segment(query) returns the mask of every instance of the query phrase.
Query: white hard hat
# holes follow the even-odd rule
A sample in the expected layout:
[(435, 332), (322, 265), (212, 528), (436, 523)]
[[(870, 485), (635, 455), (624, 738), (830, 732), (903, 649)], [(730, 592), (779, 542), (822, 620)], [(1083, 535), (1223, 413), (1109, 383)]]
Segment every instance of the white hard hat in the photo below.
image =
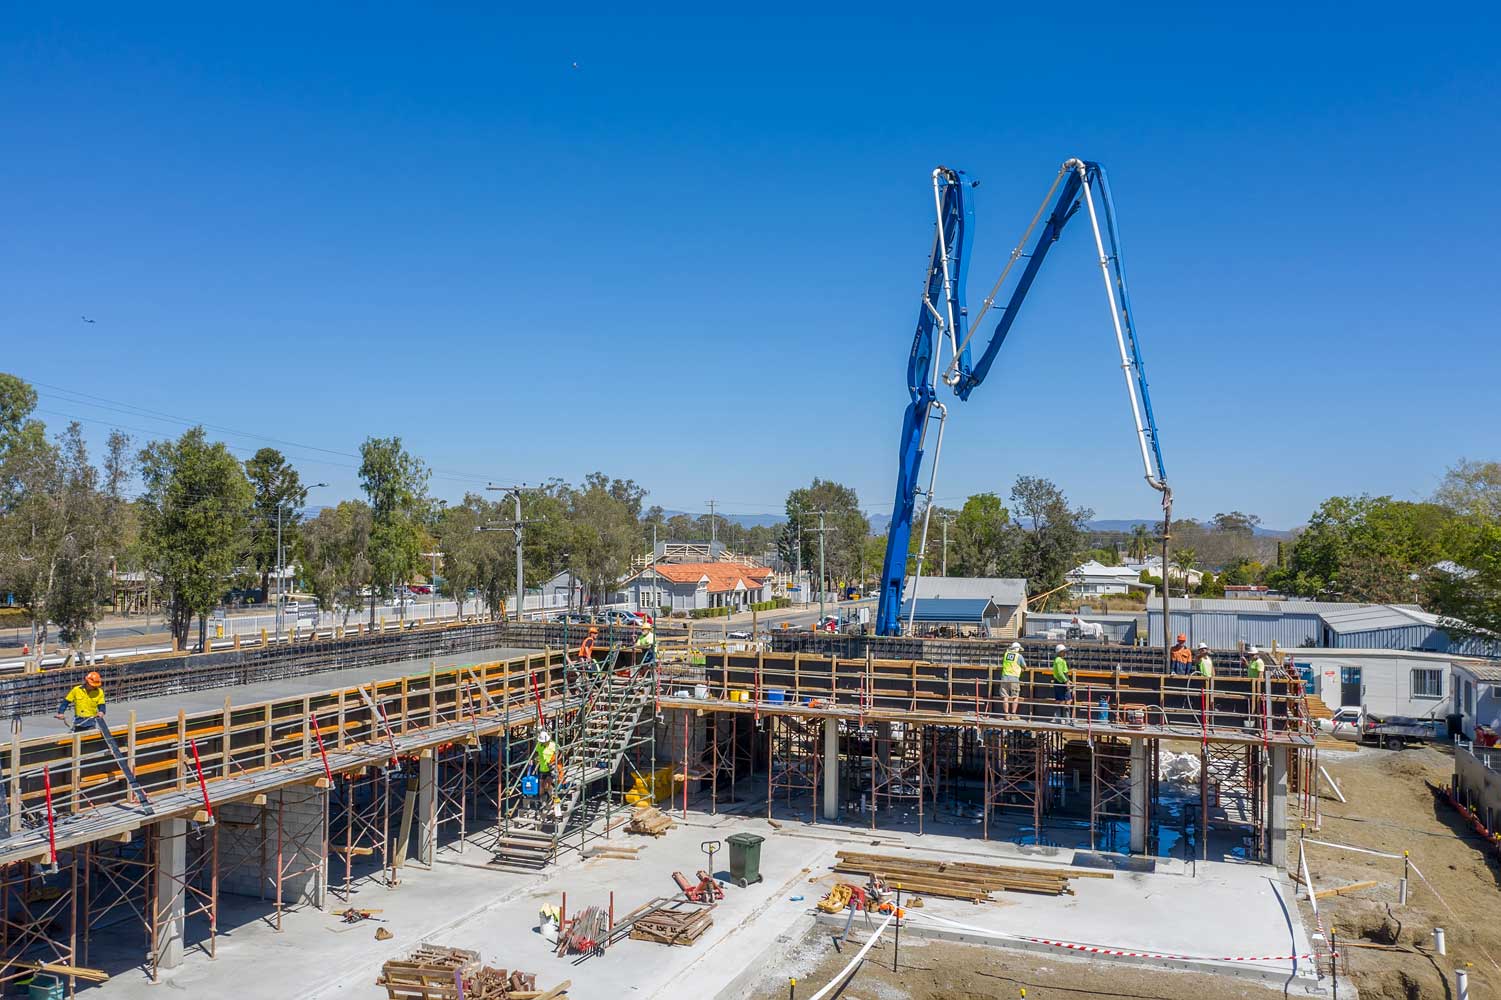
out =
[(1067, 648), (1065, 644), (1059, 643), (1055, 648), (1057, 652), (1064, 652)]
[(1249, 652), (1253, 654), (1259, 654), (1260, 651), (1258, 646), (1253, 645), (1249, 647)]
[(1198, 643), (1196, 648), (1201, 649), (1210, 649), (1207, 643), (1202, 641)]
[(551, 735), (549, 731), (543, 729), (538, 732), (537, 736), (538, 742), (547, 742), (551, 740)]
[(1019, 651), (1023, 648), (1019, 642), (1012, 642), (1009, 647), (1009, 650), (1014, 651)]

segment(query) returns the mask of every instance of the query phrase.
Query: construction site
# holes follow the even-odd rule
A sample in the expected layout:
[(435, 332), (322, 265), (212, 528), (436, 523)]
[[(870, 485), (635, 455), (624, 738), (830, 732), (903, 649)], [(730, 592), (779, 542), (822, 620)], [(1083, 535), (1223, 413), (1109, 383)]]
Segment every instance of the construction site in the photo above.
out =
[[(1018, 711), (1003, 712), (998, 693), (999, 653), (986, 642), (773, 634), (768, 648), (706, 649), (704, 639), (665, 632), (639, 660), (632, 635), (601, 643), (598, 660), (579, 658), (577, 627), (473, 622), (311, 637), (299, 643), (108, 665), (104, 676), (127, 723), (85, 734), (13, 738), (7, 758), (3, 957), (7, 982), (50, 971), (71, 988), (142, 997), (163, 981), (211, 996), (252, 975), (271, 995), (396, 997), (616, 995), (630, 985), (664, 996), (690, 982), (714, 995), (744, 994), (779, 947), (816, 923), (859, 941), (898, 906), (910, 914), (909, 940), (928, 936), (1062, 954), (1082, 941), (1137, 947), (1120, 961), (1200, 968), (1318, 993), (1332, 984), (1335, 955), (1315, 915), (1299, 913), (1288, 831), (1317, 821), (1318, 753), (1299, 682), (1282, 675), (1206, 680), (1165, 675), (1149, 650), (1077, 649), (1077, 703), (1058, 705), (1040, 675), (1026, 677)], [(6, 698), (23, 721), (44, 714), (76, 677), (52, 671), (6, 679)], [(527, 989), (495, 985), (468, 959), (401, 956), (418, 945), (500, 953), (503, 970), (525, 970)], [(560, 747), (554, 800), (536, 796), (538, 732)], [(1163, 921), (1127, 917), (1160, 883)], [(453, 961), (481, 977), (455, 987)]]
[[(995, 636), (990, 626), (926, 638), (917, 627), (947, 409), (937, 397), (947, 387), (962, 400), (983, 381), (1049, 249), (1075, 214), (1089, 219), (1145, 480), (1162, 501), (1161, 565), (1169, 566), (1173, 502), (1125, 285), (1109, 189), (1097, 162), (1066, 160), (983, 308), (971, 321), (962, 301), (969, 180), (947, 167), (932, 172), (935, 236), (911, 357), (897, 481), (876, 612), (837, 632), (822, 608), (812, 629), (762, 623), (745, 591), (767, 585), (745, 565), (645, 561), (654, 609), (673, 585), (694, 602), (714, 571), (752, 621), (736, 632), (618, 610), (548, 623), (504, 614), (429, 620), (334, 624), (204, 639), (201, 652), (125, 656), (43, 670), (41, 658), (0, 681), (11, 719), (0, 830), (0, 985), (38, 996), (151, 997), (164, 987), (199, 996), (508, 1000), (611, 997), (791, 997), (1056, 995), (1231, 996), (1282, 994), (1427, 996), (1433, 980), (1465, 997), (1472, 964), (1454, 961), (1424, 899), (1456, 914), (1411, 854), (1321, 838), (1327, 804), (1350, 804), (1320, 753), (1348, 750), (1319, 731), (1329, 713), (1284, 648), (1116, 645), (1080, 632), (1065, 642)], [(521, 487), (514, 487), (516, 594), (524, 594)], [(1378, 959), (1427, 961), (1428, 978), (1376, 967)], [(969, 344), (993, 305), (997, 326), (975, 359)], [(71, 733), (48, 732), (57, 705), (75, 710)], [(1485, 944), (1451, 922), (1453, 940), (1489, 960)], [(1340, 866), (1354, 858), (1383, 869), (1374, 879)], [(996, 295), (1021, 260), (1008, 302)]]

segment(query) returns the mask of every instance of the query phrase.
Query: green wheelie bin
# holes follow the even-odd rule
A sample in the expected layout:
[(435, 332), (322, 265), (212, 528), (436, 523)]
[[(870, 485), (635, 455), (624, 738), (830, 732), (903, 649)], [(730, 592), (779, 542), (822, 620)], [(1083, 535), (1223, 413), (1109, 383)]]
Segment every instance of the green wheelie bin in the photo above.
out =
[(745, 833), (736, 833), (725, 838), (729, 848), (729, 865), (731, 880), (741, 888), (762, 881), (762, 876), (759, 869), (761, 847), (764, 838), (758, 835)]

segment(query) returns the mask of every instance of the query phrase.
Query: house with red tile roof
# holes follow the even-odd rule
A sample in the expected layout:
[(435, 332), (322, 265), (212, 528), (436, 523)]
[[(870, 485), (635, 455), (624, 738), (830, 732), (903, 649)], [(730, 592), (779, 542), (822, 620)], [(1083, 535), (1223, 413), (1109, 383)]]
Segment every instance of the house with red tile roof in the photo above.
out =
[(649, 565), (622, 583), (625, 600), (635, 607), (656, 612), (665, 608), (674, 613), (706, 608), (726, 606), (737, 610), (770, 599), (773, 571), (766, 567), (734, 562), (717, 561), (713, 562), (663, 562)]

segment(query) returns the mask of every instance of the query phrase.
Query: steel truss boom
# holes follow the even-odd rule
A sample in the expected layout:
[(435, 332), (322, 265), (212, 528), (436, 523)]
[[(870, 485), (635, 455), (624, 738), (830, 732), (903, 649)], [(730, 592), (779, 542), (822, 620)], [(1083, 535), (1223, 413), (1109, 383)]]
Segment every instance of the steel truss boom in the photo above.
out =
[[(1172, 502), (1125, 275), (1113, 200), (1102, 165), (1075, 158), (1065, 161), (974, 320), (967, 324), (963, 301), (970, 213), (964, 202), (965, 181), (961, 173), (941, 166), (932, 173), (937, 224), (927, 279), (908, 365), (909, 402), (902, 427), (897, 485), (885, 559), (876, 628), (883, 635), (901, 634), (900, 620), (910, 539), (919, 495), (926, 499), (909, 620), (911, 626), (925, 557), (928, 520), (932, 507), (947, 409), (937, 398), (940, 380), (963, 401), (985, 380), (1047, 255), (1071, 218), (1083, 207), (1089, 217), (1146, 481), (1162, 495), (1165, 575)], [(970, 345), (990, 309), (997, 308), (1000, 314), (979, 359), (971, 361)], [(1003, 307), (994, 305), (1016, 263), (1026, 261)], [(933, 456), (926, 489), (918, 484), (930, 432), (933, 436)]]

